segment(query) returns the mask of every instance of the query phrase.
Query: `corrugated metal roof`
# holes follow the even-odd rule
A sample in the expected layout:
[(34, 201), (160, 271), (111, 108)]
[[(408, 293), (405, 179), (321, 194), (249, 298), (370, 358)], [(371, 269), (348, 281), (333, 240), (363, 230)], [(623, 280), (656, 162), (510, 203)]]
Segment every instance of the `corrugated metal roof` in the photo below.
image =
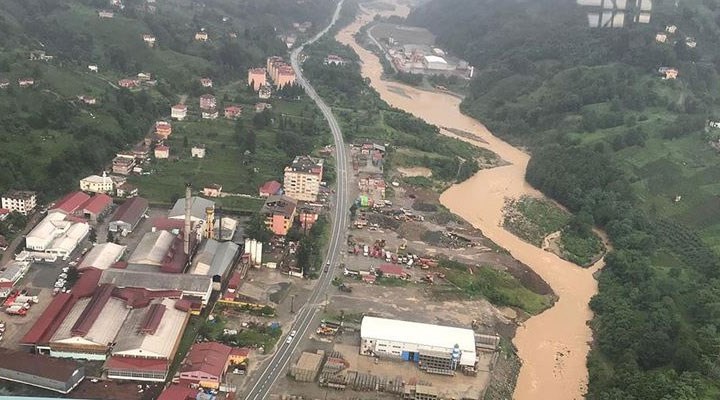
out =
[(72, 307), (74, 300), (72, 294), (60, 293), (55, 297), (43, 312), (37, 321), (29, 331), (24, 336), (20, 341), (24, 344), (38, 344), (49, 339)]
[(147, 200), (141, 197), (133, 197), (119, 206), (112, 218), (110, 222), (115, 222), (120, 221), (128, 223), (133, 226), (137, 223), (148, 208), (149, 204)]
[(16, 351), (4, 348), (0, 348), (0, 368), (62, 382), (69, 381), (80, 367), (79, 364), (73, 361), (32, 354), (22, 351)]
[(49, 211), (61, 211), (67, 214), (71, 214), (78, 210), (80, 207), (82, 205), (90, 199), (90, 196), (80, 191), (76, 191), (68, 194), (56, 202), (54, 206)]

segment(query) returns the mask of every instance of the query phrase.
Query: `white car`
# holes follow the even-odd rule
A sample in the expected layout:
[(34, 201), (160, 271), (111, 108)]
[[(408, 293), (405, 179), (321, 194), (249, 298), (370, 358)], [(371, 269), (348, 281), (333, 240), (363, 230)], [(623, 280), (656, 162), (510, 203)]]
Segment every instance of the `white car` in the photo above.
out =
[(288, 336), (286, 340), (286, 343), (289, 344), (292, 342), (293, 338), (293, 336)]
[(67, 274), (65, 273), (61, 273), (59, 276), (59, 278), (64, 279), (68, 278), (67, 277)]
[(55, 288), (62, 288), (65, 284), (66, 282), (63, 280), (58, 280), (54, 285)]
[(297, 333), (297, 331), (296, 330), (292, 330), (290, 334), (291, 337), (294, 337)]

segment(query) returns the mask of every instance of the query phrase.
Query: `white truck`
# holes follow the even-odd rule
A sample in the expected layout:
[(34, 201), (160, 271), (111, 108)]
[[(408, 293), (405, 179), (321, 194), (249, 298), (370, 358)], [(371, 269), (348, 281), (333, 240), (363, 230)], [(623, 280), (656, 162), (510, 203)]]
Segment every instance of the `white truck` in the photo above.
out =
[(39, 301), (38, 296), (30, 296), (22, 295), (15, 298), (15, 302), (18, 303), (30, 303), (37, 304)]

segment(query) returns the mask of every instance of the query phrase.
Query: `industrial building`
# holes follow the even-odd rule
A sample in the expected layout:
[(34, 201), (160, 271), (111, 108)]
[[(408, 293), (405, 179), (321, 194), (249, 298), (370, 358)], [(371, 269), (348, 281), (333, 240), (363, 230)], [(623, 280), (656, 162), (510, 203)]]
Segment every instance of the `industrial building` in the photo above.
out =
[(102, 272), (102, 275), (99, 280), (100, 284), (109, 283), (121, 288), (130, 287), (142, 287), (152, 291), (160, 291), (177, 290), (182, 292), (181, 298), (199, 302), (204, 306), (209, 301), (212, 290), (212, 278), (202, 275), (180, 274), (172, 274), (157, 272), (146, 272), (116, 269), (109, 269)]
[(125, 235), (133, 231), (137, 226), (149, 208), (149, 204), (147, 200), (141, 197), (134, 197), (127, 200), (121, 205), (118, 208), (109, 223), (108, 231), (119, 233)]
[(62, 257), (68, 257), (89, 232), (89, 225), (84, 222), (79, 222), (71, 217), (62, 212), (51, 212), (26, 235), (26, 249), (34, 251), (43, 252), (56, 255)]
[[(151, 280), (133, 287), (121, 287), (105, 282), (100, 282), (103, 272), (90, 267), (84, 271), (71, 293), (59, 293), (51, 302), (35, 324), (22, 339), (22, 344), (34, 346), (37, 352), (56, 357), (95, 360), (105, 360), (109, 357), (116, 361), (106, 363), (106, 369), (120, 377), (162, 381), (167, 376), (167, 365), (173, 356), (189, 317), (188, 301), (181, 299), (183, 292), (179, 290), (149, 290), (144, 288)], [(164, 372), (153, 369), (151, 374), (139, 367), (151, 363), (154, 369), (160, 363), (165, 365)], [(136, 372), (132, 374), (121, 367), (134, 362)]]
[(323, 176), (323, 159), (315, 159), (309, 156), (297, 156), (290, 166), (285, 167), (284, 172), (284, 190), (285, 194), (297, 200), (315, 202), (320, 190), (320, 186)]
[(73, 361), (55, 359), (40, 355), (30, 354), (26, 352), (0, 348), (0, 379), (16, 382), (66, 394), (73, 390), (85, 377), (84, 367)]
[[(214, 208), (215, 204), (213, 201), (205, 199), (201, 197), (194, 196), (190, 198), (190, 217), (192, 222), (204, 222), (206, 219), (206, 212), (207, 208)], [(175, 203), (173, 207), (168, 214), (168, 218), (175, 219), (185, 219), (186, 198), (180, 198)]]
[(91, 249), (86, 255), (80, 264), (78, 269), (82, 269), (91, 267), (102, 270), (108, 269), (121, 259), (127, 247), (110, 242), (101, 244), (98, 244)]
[(142, 238), (134, 251), (128, 260), (128, 269), (138, 271), (159, 271), (178, 274), (184, 272), (190, 260), (190, 251), (186, 252), (184, 250), (184, 243), (185, 237), (187, 237), (190, 250), (194, 248), (197, 242), (197, 235), (185, 235), (182, 231), (177, 235), (165, 230), (156, 230), (153, 232), (147, 232)]
[(313, 382), (318, 375), (324, 356), (324, 352), (318, 349), (317, 353), (303, 352), (295, 365), (292, 366), (290, 374), (296, 381), (305, 382)]
[(473, 371), (477, 362), (474, 330), (468, 329), (365, 316), (362, 321), (360, 354), (371, 356), (400, 359), (417, 363), (420, 368), (431, 373), (453, 375), (455, 370)]
[(0, 298), (8, 296), (17, 282), (22, 278), (27, 271), (30, 265), (30, 262), (12, 261), (5, 265), (0, 272)]
[(212, 278), (215, 277), (224, 278), (233, 266), (239, 255), (239, 245), (232, 242), (219, 242), (213, 239), (207, 239), (196, 254), (190, 274), (207, 276)]

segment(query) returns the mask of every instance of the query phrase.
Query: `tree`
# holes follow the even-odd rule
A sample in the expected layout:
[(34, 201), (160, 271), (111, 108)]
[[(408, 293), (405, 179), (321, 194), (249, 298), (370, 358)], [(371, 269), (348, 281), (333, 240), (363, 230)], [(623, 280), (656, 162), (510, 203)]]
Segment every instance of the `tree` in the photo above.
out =
[(246, 230), (247, 235), (251, 238), (263, 242), (268, 242), (272, 238), (273, 234), (267, 227), (265, 223), (265, 215), (259, 212), (258, 212), (253, 215), (248, 223)]

